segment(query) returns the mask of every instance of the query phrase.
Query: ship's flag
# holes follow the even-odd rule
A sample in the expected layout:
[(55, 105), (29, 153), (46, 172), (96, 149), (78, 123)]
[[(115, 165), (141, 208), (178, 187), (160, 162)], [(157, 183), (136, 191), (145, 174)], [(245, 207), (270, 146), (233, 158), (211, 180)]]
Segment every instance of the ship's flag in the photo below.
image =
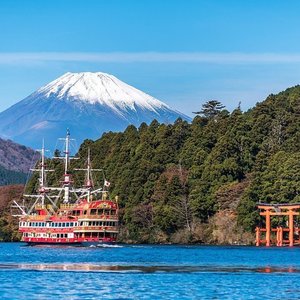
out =
[(104, 182), (104, 186), (109, 187), (110, 185), (110, 181), (109, 183), (106, 179)]

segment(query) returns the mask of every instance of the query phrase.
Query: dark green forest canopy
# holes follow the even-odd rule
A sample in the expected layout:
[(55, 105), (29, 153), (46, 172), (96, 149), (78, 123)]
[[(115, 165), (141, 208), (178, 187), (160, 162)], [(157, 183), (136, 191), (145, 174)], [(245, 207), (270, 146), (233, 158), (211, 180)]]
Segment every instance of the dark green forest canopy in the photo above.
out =
[[(181, 230), (188, 230), (192, 235), (195, 224), (207, 222), (225, 204), (220, 202), (218, 196), (246, 180), (251, 182), (245, 186), (237, 205), (238, 225), (251, 232), (259, 221), (256, 202), (300, 202), (299, 194), (300, 190), (300, 87), (296, 86), (276, 95), (270, 95), (267, 99), (248, 111), (243, 113), (239, 107), (230, 113), (223, 109), (212, 118), (208, 115), (196, 116), (190, 124), (180, 119), (173, 124), (160, 124), (155, 120), (149, 125), (142, 123), (138, 129), (131, 125), (122, 133), (107, 132), (97, 141), (86, 140), (79, 149), (78, 156), (85, 159), (89, 147), (92, 154), (92, 163), (94, 168), (104, 168), (107, 178), (111, 183), (111, 193), (113, 197), (118, 195), (120, 200), (121, 223), (128, 239), (143, 242), (155, 242), (160, 235), (170, 236)], [(61, 168), (60, 162), (51, 161), (51, 168)], [(72, 163), (77, 167), (82, 166), (84, 159)], [(49, 175), (50, 183), (59, 180)], [(82, 175), (74, 175), (77, 180), (82, 180)], [(228, 199), (233, 202), (237, 199)]]
[(9, 170), (5, 169), (4, 167), (0, 166), (0, 186), (8, 185), (13, 184), (23, 184), (26, 182), (27, 176), (25, 173)]

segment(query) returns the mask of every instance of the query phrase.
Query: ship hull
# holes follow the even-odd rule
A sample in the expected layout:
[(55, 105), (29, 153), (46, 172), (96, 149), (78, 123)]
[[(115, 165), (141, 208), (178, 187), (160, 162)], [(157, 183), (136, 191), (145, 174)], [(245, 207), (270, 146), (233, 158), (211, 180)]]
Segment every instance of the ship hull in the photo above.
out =
[(94, 245), (92, 246), (103, 245), (111, 245), (116, 243), (116, 239), (102, 239), (84, 240), (70, 239), (66, 240), (54, 239), (46, 239), (30, 238), (24, 239), (23, 237), (22, 242), (23, 242), (30, 246), (37, 245), (60, 245), (67, 246), (65, 245), (78, 246), (89, 246)]
[(48, 242), (23, 242), (28, 246), (64, 246), (81, 247), (96, 247), (103, 246), (116, 245), (116, 242), (104, 242), (100, 241), (98, 242), (72, 242), (66, 243)]

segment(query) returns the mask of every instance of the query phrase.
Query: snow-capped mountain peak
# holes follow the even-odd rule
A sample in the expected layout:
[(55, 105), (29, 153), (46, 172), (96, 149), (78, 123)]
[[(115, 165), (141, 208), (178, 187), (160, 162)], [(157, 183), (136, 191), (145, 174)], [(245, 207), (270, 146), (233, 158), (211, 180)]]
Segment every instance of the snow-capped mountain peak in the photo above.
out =
[(169, 123), (173, 122), (180, 117), (185, 120), (190, 120), (190, 118), (171, 108), (166, 104), (106, 73), (99, 73), (85, 72), (81, 73), (67, 73), (46, 85), (6, 110), (0, 113), (0, 136), (38, 149), (43, 138), (50, 144), (55, 144), (56, 140), (69, 128), (79, 143), (87, 138), (96, 139), (100, 137), (103, 132), (124, 130), (130, 124), (138, 126), (143, 122), (149, 124), (155, 119), (160, 122)]
[(93, 73), (91, 72), (71, 73), (69, 72), (39, 89), (36, 93), (45, 98), (52, 98), (54, 97), (59, 100), (81, 101), (92, 104), (100, 103), (99, 104), (108, 106), (114, 110), (119, 112), (123, 109), (128, 109), (135, 110), (135, 106), (139, 106), (140, 108), (154, 111), (161, 108), (169, 108), (166, 104), (143, 92), (123, 82), (114, 76), (106, 73), (98, 72)]

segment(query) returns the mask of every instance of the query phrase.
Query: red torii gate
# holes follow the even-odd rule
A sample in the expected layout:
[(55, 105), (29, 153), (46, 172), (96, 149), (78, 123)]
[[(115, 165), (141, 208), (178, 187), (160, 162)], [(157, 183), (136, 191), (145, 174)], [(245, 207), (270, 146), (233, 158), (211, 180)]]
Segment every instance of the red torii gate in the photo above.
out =
[[(258, 209), (260, 209), (260, 215), (265, 217), (265, 228), (256, 227), (256, 246), (264, 245), (268, 247), (272, 245), (281, 246), (285, 246), (287, 245), (292, 247), (296, 244), (300, 244), (300, 228), (294, 226), (294, 216), (300, 215), (300, 203), (290, 204), (265, 204), (261, 203), (263, 204), (258, 204)], [(275, 228), (271, 228), (271, 216), (288, 216), (288, 227), (283, 227), (279, 226)], [(296, 232), (298, 235), (298, 240), (293, 239)], [(289, 233), (288, 234), (288, 239), (285, 238), (285, 232)], [(272, 235), (276, 234), (275, 240)]]

